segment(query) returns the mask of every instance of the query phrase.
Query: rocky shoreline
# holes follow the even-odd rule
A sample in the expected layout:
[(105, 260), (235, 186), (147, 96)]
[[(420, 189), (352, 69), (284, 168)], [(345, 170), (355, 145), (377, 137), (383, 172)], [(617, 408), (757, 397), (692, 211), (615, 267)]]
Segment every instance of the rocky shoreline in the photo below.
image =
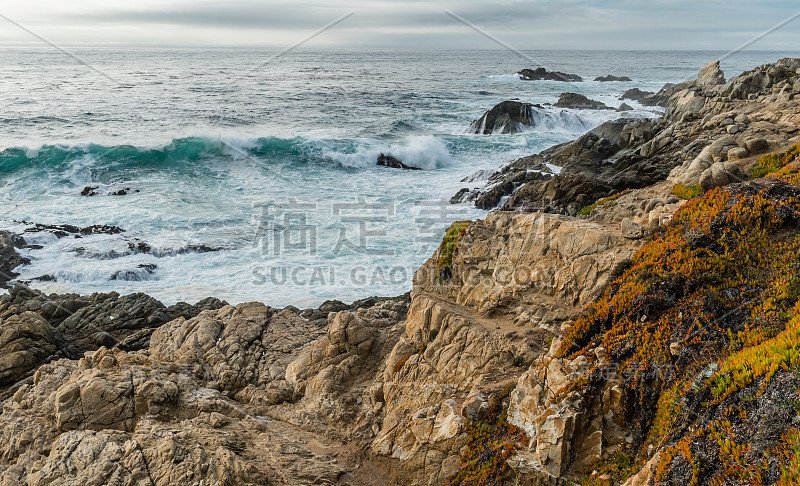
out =
[[(466, 484), (718, 484), (727, 477), (765, 485), (790, 480), (800, 462), (798, 416), (800, 300), (800, 161), (800, 59), (784, 59), (726, 80), (717, 63), (708, 63), (696, 79), (657, 93), (667, 112), (659, 120), (623, 118), (603, 124), (574, 141), (512, 162), (488, 177), (488, 184), (463, 188), (453, 200), (493, 210), (484, 220), (454, 223), (434, 255), (416, 272), (411, 293), (397, 298), (371, 298), (348, 305), (332, 300), (315, 309), (272, 308), (256, 302), (232, 306), (216, 299), (167, 307), (143, 294), (48, 295), (17, 285), (0, 298), (0, 484), (106, 484), (123, 485), (300, 484), (405, 485)], [(510, 109), (483, 116), (473, 130), (496, 134), (532, 117), (536, 106), (513, 101)], [(13, 279), (13, 269), (25, 263), (16, 251), (26, 242), (4, 232), (0, 236), (0, 284)]]

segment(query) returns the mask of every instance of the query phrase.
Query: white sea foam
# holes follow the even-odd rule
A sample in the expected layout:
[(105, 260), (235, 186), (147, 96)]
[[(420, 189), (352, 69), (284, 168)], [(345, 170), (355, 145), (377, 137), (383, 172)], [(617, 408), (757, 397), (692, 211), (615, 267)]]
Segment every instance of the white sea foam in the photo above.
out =
[[(379, 144), (372, 142), (361, 143), (354, 152), (344, 152), (326, 147), (322, 149), (322, 156), (335, 161), (346, 167), (364, 168), (375, 167), (378, 156), (382, 153), (393, 156), (410, 166), (428, 170), (441, 168), (451, 164), (452, 160), (446, 144), (442, 140), (432, 136), (411, 136), (400, 143), (384, 144)], [(325, 144), (318, 142), (313, 142), (317, 144)]]

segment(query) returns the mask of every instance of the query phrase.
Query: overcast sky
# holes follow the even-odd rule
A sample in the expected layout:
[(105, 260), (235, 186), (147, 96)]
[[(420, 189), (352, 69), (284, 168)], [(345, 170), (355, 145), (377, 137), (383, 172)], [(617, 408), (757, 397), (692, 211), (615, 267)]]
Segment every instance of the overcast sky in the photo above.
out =
[[(26, 0), (0, 6), (0, 13), (52, 42), (67, 46), (285, 46), (293, 44), (351, 10), (356, 14), (307, 43), (308, 47), (384, 47), (489, 49), (497, 46), (444, 14), (446, 8), (520, 49), (592, 49), (671, 50), (680, 49), (729, 50), (747, 41), (800, 11), (799, 1), (711, 0), (604, 0), (496, 0), (491, 2), (468, 0), (438, 2), (381, 0), (322, 0), (306, 2), (259, 0), (131, 0), (123, 2), (111, 0)], [(754, 50), (800, 50), (800, 23), (798, 19), (753, 45)], [(43, 45), (34, 36), (0, 18), (0, 46), (30, 46)]]

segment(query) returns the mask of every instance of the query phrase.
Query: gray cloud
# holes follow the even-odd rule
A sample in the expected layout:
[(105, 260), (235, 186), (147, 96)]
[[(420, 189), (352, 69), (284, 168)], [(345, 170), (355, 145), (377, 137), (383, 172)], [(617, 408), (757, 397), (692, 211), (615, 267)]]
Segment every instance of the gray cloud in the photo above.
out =
[[(349, 0), (342, 2), (320, 0), (294, 3), (252, 0), (151, 2), (142, 4), (134, 3), (128, 8), (112, 6), (48, 14), (48, 9), (40, 9), (29, 17), (39, 25), (59, 26), (77, 42), (102, 43), (97, 34), (83, 33), (104, 29), (109, 32), (124, 32), (114, 39), (115, 43), (155, 43), (195, 45), (282, 45), (277, 39), (287, 39), (286, 44), (303, 37), (348, 11), (355, 10), (356, 15), (321, 36), (318, 41), (328, 45), (344, 45), (386, 47), (497, 48), (488, 41), (444, 14), (444, 9), (449, 9), (522, 49), (730, 49), (777, 23), (800, 9), (796, 3), (780, 0), (757, 2), (738, 0), (697, 2), (686, 0), (549, 0), (499, 0), (492, 3), (472, 0), (453, 1)], [(799, 19), (798, 24), (788, 26), (752, 47), (763, 49), (785, 49), (800, 46)], [(253, 31), (285, 34), (281, 36), (254, 36)], [(182, 31), (186, 33), (184, 42), (176, 41)]]

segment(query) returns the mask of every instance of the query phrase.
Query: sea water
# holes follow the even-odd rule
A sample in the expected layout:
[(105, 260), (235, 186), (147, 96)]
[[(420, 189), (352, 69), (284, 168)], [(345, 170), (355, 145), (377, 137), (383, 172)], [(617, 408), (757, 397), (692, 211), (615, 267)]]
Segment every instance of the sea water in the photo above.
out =
[[(528, 52), (528, 60), (508, 51), (298, 50), (276, 57), (277, 50), (191, 49), (69, 49), (74, 58), (53, 49), (4, 49), (0, 54), (0, 228), (23, 234), (30, 247), (20, 251), (32, 263), (17, 269), (19, 281), (49, 292), (145, 292), (169, 304), (214, 296), (232, 302), (261, 301), (274, 306), (312, 306), (333, 298), (348, 301), (372, 295), (396, 295), (410, 290), (413, 272), (432, 255), (452, 221), (482, 218), (487, 214), (468, 204), (452, 205), (447, 200), (462, 187), (481, 187), (487, 174), (512, 160), (570, 140), (605, 121), (623, 116), (614, 111), (544, 109), (553, 113), (548, 122), (515, 135), (476, 135), (465, 132), (470, 123), (500, 101), (515, 99), (539, 104), (554, 103), (562, 92), (572, 91), (618, 108), (620, 95), (629, 88), (657, 91), (666, 83), (692, 79), (703, 64), (723, 54), (711, 52)], [(728, 77), (793, 53), (743, 52), (722, 62)], [(515, 72), (534, 65), (580, 75), (585, 82), (521, 81)], [(35, 224), (116, 227), (125, 231), (108, 234), (59, 234), (35, 230)], [(408, 171), (375, 166), (381, 152), (424, 170)], [(624, 116), (656, 117), (659, 110), (625, 101), (636, 109)], [(631, 77), (631, 82), (594, 82), (593, 78), (610, 74)], [(476, 181), (461, 181), (482, 170)], [(81, 195), (88, 186), (96, 195)]]

